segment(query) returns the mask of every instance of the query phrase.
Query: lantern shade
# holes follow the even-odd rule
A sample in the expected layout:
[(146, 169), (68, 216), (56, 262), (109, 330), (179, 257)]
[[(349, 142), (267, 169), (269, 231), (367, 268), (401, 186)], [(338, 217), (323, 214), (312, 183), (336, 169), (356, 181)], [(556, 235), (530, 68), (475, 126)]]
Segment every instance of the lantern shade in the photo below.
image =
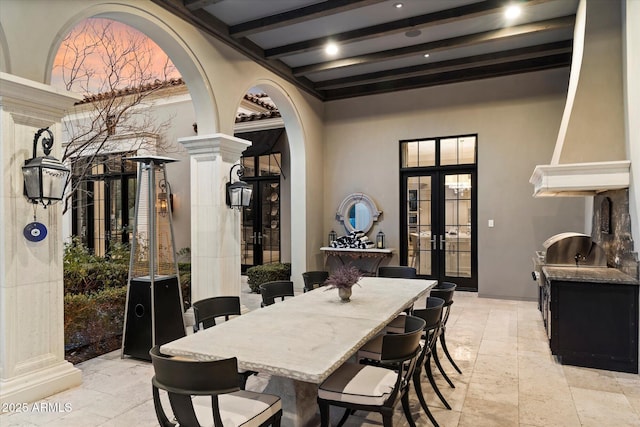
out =
[(31, 159), (22, 167), (25, 187), (26, 197), (34, 203), (41, 203), (45, 206), (53, 202), (62, 200), (70, 172), (70, 170), (62, 163), (53, 157), (47, 156), (45, 157), (38, 157)]
[(237, 181), (231, 184), (227, 183), (227, 202), (228, 206), (232, 208), (237, 207), (245, 207), (249, 206), (251, 200), (252, 192), (252, 186), (243, 181)]

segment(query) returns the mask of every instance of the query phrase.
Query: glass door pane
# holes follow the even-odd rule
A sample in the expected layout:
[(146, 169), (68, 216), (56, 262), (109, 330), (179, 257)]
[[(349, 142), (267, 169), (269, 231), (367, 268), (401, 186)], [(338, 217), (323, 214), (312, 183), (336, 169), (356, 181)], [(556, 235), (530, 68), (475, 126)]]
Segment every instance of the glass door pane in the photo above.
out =
[(263, 182), (261, 191), (263, 195), (262, 214), (262, 264), (274, 263), (280, 261), (280, 184), (277, 182)]
[(472, 216), (472, 197), (471, 174), (446, 174), (444, 181), (444, 234), (443, 238), (445, 254), (444, 258), (445, 266), (445, 276), (452, 277), (471, 277), (471, 266)]
[(408, 265), (416, 268), (418, 274), (428, 276), (433, 274), (432, 266), (433, 256), (431, 240), (433, 231), (432, 212), (432, 180), (430, 176), (420, 176), (416, 177), (409, 177), (407, 183), (407, 219)]
[(108, 244), (109, 246), (114, 243), (122, 243), (123, 219), (122, 196), (121, 180), (110, 180), (109, 185), (109, 202), (108, 206), (109, 210), (109, 225)]

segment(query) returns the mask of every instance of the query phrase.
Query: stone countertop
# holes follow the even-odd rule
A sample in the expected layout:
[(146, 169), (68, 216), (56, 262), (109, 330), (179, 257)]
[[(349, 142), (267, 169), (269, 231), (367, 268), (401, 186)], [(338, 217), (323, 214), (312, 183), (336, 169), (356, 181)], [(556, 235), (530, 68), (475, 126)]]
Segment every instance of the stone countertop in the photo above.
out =
[(561, 281), (599, 283), (633, 285), (640, 285), (639, 281), (615, 268), (599, 267), (549, 266), (543, 266), (542, 270), (547, 279)]

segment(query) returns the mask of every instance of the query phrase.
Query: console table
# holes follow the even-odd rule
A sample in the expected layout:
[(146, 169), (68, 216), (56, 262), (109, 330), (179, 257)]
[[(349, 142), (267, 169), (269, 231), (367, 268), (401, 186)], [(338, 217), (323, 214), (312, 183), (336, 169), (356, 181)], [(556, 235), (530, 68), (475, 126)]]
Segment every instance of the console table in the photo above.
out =
[[(392, 257), (394, 248), (378, 249), (376, 248), (368, 249), (342, 248), (322, 247), (319, 249), (324, 252), (326, 265), (330, 257), (332, 257), (340, 261), (341, 265), (353, 264), (361, 270), (364, 275), (376, 276), (378, 267), (383, 259)], [(360, 260), (365, 262), (360, 262), (355, 265), (354, 261)]]

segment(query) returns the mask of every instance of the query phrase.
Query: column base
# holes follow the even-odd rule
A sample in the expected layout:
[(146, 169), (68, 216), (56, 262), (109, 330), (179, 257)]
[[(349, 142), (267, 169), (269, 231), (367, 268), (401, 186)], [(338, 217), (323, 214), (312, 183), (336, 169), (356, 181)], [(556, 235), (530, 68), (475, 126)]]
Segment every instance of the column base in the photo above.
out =
[(23, 375), (0, 381), (0, 403), (27, 403), (36, 401), (73, 387), (79, 386), (82, 382), (82, 372), (67, 361), (63, 361), (58, 364)]

